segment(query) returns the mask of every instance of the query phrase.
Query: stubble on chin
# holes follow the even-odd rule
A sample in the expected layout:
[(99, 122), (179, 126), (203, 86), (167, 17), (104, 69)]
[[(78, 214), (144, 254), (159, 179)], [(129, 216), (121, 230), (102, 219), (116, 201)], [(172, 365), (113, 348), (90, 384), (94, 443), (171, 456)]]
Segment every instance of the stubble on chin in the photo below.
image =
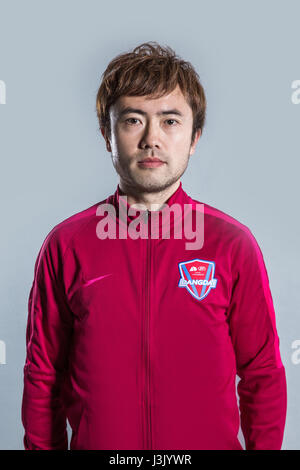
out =
[(136, 175), (131, 175), (128, 181), (124, 181), (125, 184), (137, 193), (158, 193), (164, 191), (178, 181), (184, 172), (185, 170), (179, 172), (172, 176), (170, 174), (162, 175), (161, 177), (151, 178), (151, 175), (145, 176), (140, 177)]

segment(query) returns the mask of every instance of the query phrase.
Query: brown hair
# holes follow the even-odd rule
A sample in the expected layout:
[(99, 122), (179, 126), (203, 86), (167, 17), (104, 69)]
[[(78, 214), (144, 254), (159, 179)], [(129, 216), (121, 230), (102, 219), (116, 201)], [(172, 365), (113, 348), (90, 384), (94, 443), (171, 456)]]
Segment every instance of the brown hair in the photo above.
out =
[(124, 53), (117, 56), (111, 61), (102, 75), (102, 81), (97, 94), (96, 109), (100, 127), (104, 127), (107, 135), (111, 135), (109, 112), (110, 106), (121, 96), (141, 96), (150, 95), (158, 98), (172, 91), (178, 83), (193, 113), (193, 119), (192, 142), (198, 129), (203, 129), (205, 121), (206, 105), (206, 97), (198, 75), (191, 63), (183, 60), (169, 47), (162, 47), (154, 41), (150, 41), (134, 48), (132, 52)]

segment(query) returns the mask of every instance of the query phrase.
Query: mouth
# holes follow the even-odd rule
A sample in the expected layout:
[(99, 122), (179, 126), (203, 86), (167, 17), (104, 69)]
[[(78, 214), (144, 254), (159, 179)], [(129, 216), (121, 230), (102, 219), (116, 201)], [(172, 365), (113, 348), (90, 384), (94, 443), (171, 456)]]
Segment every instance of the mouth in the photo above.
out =
[(166, 163), (157, 157), (148, 157), (144, 159), (139, 161), (138, 160), (138, 165), (144, 167), (149, 168), (161, 166)]

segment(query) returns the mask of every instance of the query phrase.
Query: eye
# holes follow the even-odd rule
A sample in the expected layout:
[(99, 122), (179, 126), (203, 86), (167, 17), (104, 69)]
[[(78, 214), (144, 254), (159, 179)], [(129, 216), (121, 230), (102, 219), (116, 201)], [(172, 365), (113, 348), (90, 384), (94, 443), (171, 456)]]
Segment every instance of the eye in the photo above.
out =
[(169, 119), (165, 122), (170, 122), (171, 121), (175, 123), (177, 123), (179, 122), (173, 119)]
[(136, 124), (131, 122), (133, 121), (138, 121), (138, 119), (134, 118), (129, 118), (124, 121), (130, 125), (134, 124)]

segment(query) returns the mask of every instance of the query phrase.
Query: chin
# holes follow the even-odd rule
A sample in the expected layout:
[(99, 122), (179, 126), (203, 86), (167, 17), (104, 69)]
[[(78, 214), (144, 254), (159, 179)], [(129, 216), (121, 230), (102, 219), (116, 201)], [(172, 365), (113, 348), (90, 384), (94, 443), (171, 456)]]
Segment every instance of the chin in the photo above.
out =
[(174, 183), (174, 179), (170, 179), (166, 180), (165, 178), (158, 179), (150, 177), (146, 179), (136, 180), (133, 183), (137, 190), (141, 192), (158, 192), (163, 190), (170, 186), (170, 185)]

